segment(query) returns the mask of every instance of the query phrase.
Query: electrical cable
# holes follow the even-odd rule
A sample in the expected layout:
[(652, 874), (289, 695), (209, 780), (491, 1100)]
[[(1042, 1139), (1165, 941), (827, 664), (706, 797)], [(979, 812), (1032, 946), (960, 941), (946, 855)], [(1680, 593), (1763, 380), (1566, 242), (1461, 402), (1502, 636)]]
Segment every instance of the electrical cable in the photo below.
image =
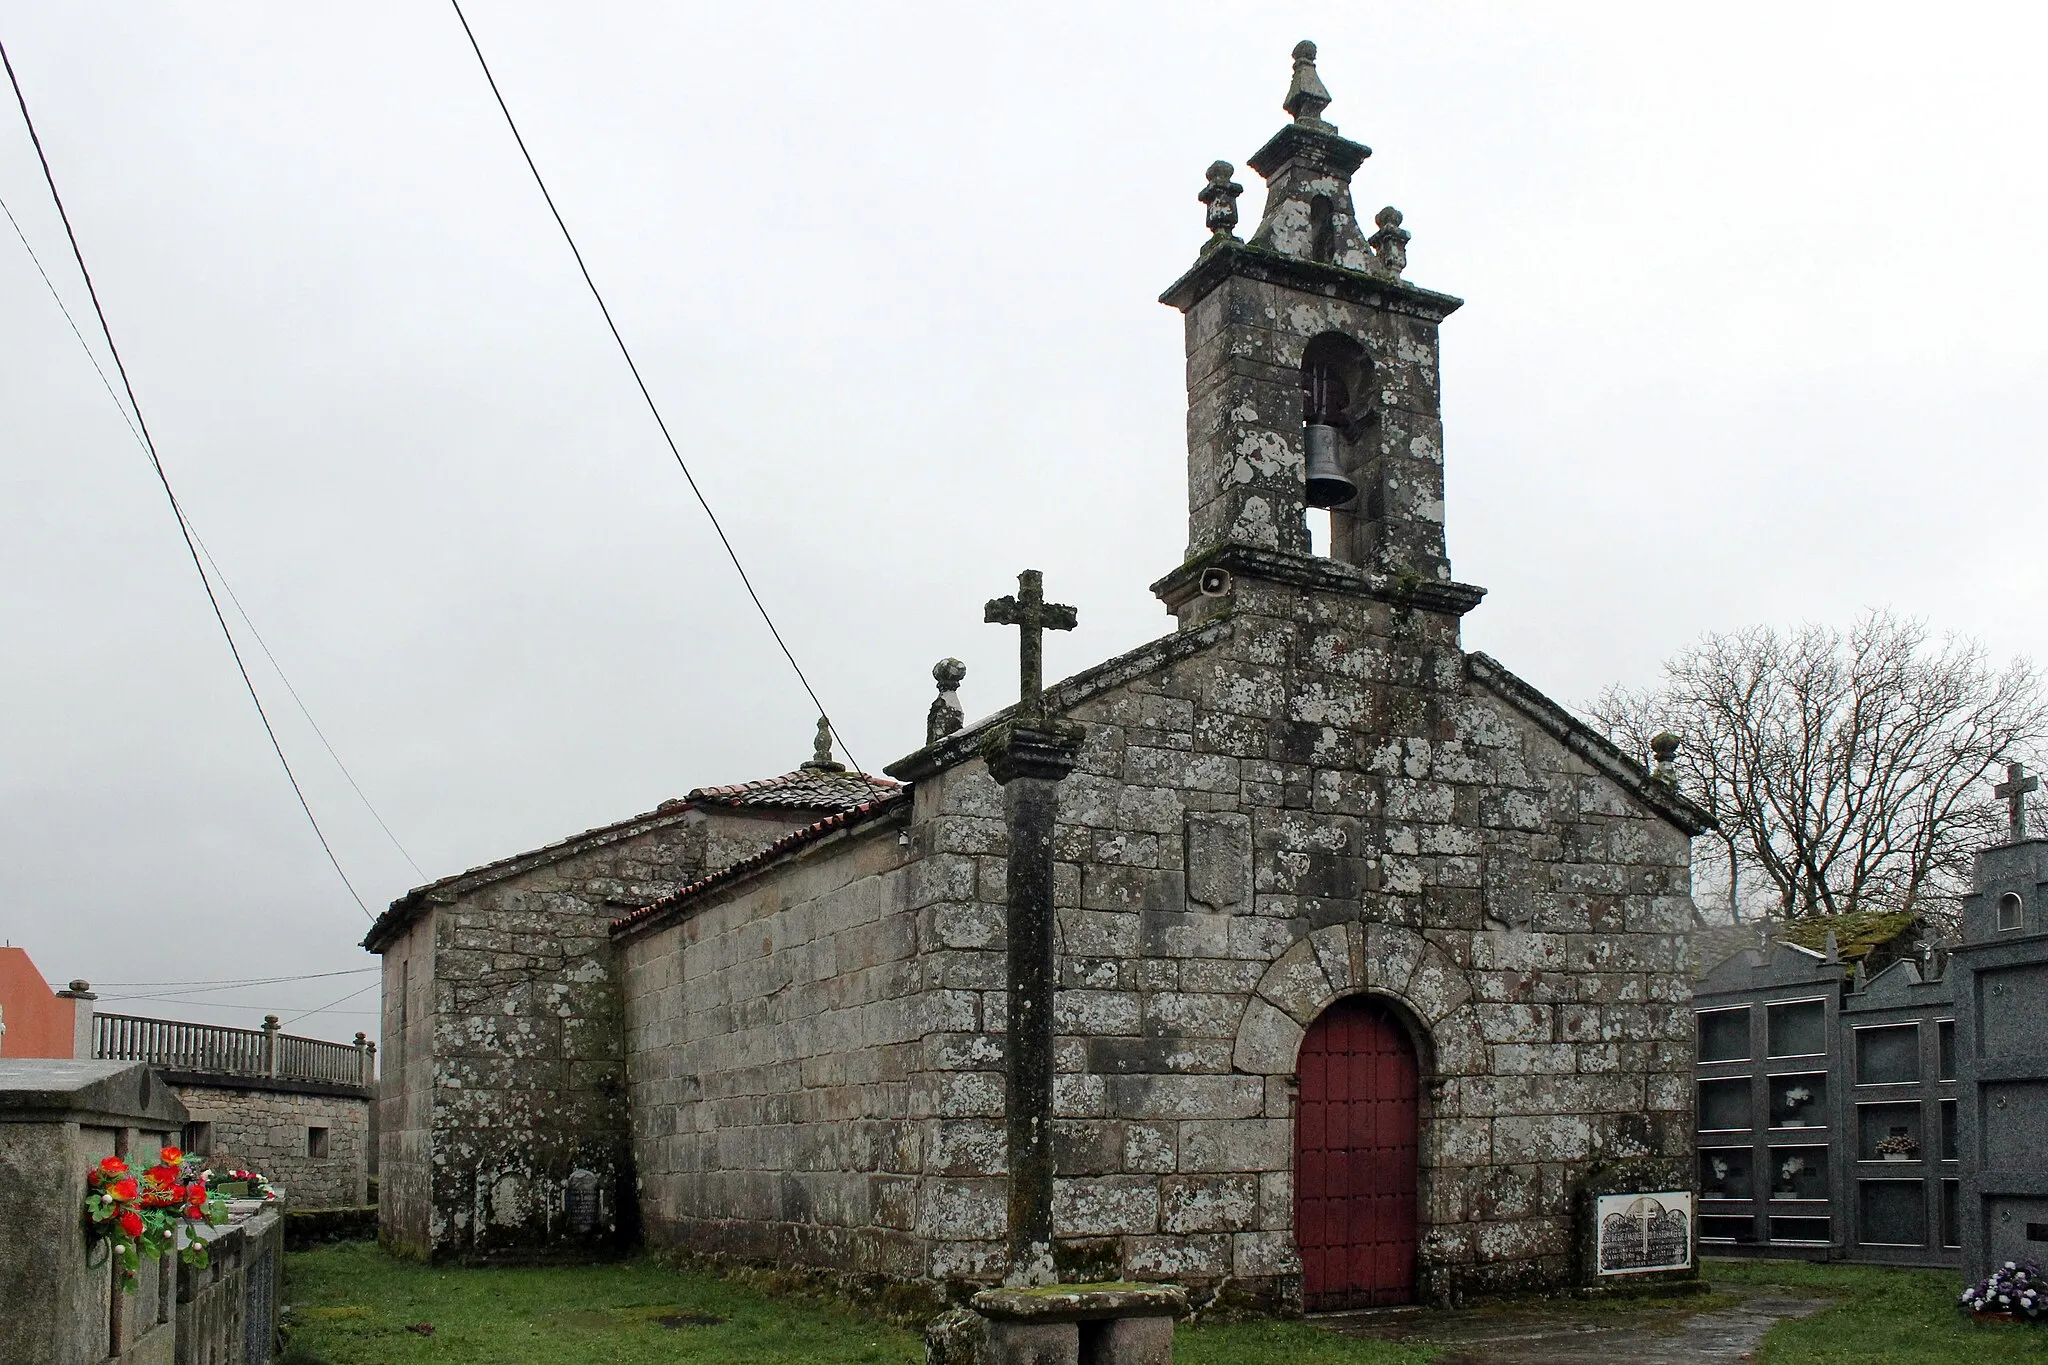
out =
[(306, 1011), (286, 1019), (280, 1027), (294, 1023), (301, 1019), (325, 1012), (334, 1007), (369, 991), (381, 987), (381, 976), (379, 981), (373, 982), (317, 1009)]
[(379, 966), (338, 971), (259, 978), (246, 978), (180, 981), (145, 981), (97, 983), (99, 987), (110, 989), (177, 988), (236, 988), (356, 975), (379, 971)]
[[(830, 716), (756, 591), (721, 523), (692, 475), (580, 251), (519, 130), (458, 0), (450, 1), (494, 97), (535, 182), (557, 224), (632, 376), (671, 453), (736, 571), (747, 594), (820, 715), (830, 725)], [(866, 774), (835, 725), (832, 729), (856, 774)]]
[(19, 81), (4, 46), (0, 42), (0, 66), (4, 66), (48, 186), (82, 276), (151, 463), (176, 518), (183, 539), (210, 606), (274, 752), (303, 811), (330, 863), (365, 917), (375, 919), (341, 865), (321, 827), (286, 756), (227, 623), (183, 512), (156, 450), (143, 413), (116, 343), (33, 121)]
[[(378, 812), (329, 741), (259, 631), (200, 534), (192, 526), (191, 537), (240, 617), (305, 719), (355, 793), (397, 851), (423, 880), (428, 877)], [(122, 418), (138, 445), (148, 454), (148, 446), (85, 338), (10, 208), (0, 198), (0, 213), (4, 213)]]

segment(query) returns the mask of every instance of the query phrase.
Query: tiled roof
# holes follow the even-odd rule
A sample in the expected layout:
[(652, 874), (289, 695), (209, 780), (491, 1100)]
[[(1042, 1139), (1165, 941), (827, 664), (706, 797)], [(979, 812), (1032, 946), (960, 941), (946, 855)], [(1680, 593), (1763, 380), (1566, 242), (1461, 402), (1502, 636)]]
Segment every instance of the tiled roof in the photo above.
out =
[(907, 795), (904, 789), (896, 788), (849, 809), (841, 811), (783, 837), (750, 856), (716, 870), (685, 887), (653, 901), (612, 922), (611, 929), (614, 934), (640, 926), (679, 907), (714, 888), (734, 881), (834, 832), (858, 826), (901, 808)]
[(885, 778), (819, 769), (802, 769), (775, 777), (740, 784), (693, 789), (686, 798), (663, 801), (656, 809), (465, 870), (409, 890), (376, 918), (361, 945), (373, 952), (430, 901), (446, 899), (556, 861), (682, 821), (692, 809), (749, 807), (803, 810), (847, 811), (901, 790), (898, 784)]
[(888, 779), (861, 773), (815, 768), (803, 768), (780, 776), (733, 785), (692, 789), (686, 800), (695, 805), (816, 809), (850, 809), (898, 790), (900, 785)]

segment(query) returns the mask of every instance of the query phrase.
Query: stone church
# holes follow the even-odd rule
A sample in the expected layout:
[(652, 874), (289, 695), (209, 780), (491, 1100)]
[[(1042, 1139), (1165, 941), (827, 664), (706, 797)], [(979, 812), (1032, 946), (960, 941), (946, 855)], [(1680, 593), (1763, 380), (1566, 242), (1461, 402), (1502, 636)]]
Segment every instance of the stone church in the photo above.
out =
[[(988, 616), (1023, 628), (1023, 686), (1017, 706), (963, 727), (945, 662), (926, 744), (877, 778), (841, 771), (826, 752), (780, 779), (699, 791), (646, 815), (409, 892), (365, 940), (384, 960), (383, 1228), (388, 1244), (429, 1256), (535, 1255), (615, 1239), (945, 1283), (1048, 1274), (1221, 1285), (1311, 1309), (1557, 1287), (1583, 1272), (1574, 1203), (1608, 1171), (1637, 1163), (1654, 1189), (1693, 1187), (1688, 848), (1708, 817), (1495, 660), (1460, 648), (1460, 621), (1483, 591), (1454, 579), (1446, 555), (1438, 328), (1461, 301), (1405, 280), (1409, 234), (1392, 207), (1360, 224), (1351, 184), (1370, 152), (1323, 117), (1329, 99), (1308, 43), (1296, 49), (1285, 124), (1249, 161), (1267, 184), (1263, 217), (1241, 240), (1231, 165), (1215, 164), (1201, 193), (1210, 236), (1161, 300), (1186, 317), (1189, 544), (1153, 587), (1176, 626), (1161, 638), (1040, 690), (1037, 633), (1073, 625), (1031, 572)], [(1312, 554), (1309, 516), (1328, 516), (1330, 554)]]

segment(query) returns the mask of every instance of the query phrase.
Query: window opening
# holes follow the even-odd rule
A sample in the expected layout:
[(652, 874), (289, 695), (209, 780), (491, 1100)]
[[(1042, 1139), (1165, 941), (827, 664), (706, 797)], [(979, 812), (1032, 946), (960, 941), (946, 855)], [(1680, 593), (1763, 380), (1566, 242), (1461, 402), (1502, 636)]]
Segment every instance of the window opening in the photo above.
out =
[(309, 1126), (307, 1130), (307, 1154), (309, 1158), (320, 1159), (328, 1158), (329, 1152), (329, 1131), (328, 1127)]
[(2023, 928), (2023, 900), (2018, 894), (2008, 892), (2000, 897), (1997, 907), (1997, 927), (1999, 931), (2015, 931)]

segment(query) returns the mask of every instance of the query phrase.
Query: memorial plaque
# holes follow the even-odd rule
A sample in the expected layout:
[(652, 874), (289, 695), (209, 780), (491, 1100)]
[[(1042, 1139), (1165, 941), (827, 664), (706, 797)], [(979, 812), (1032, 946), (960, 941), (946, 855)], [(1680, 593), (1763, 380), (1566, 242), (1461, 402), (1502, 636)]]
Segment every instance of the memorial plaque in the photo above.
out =
[(601, 1180), (596, 1173), (578, 1167), (569, 1176), (564, 1195), (564, 1212), (568, 1232), (572, 1235), (587, 1235), (596, 1230), (599, 1221)]
[(1692, 1195), (1684, 1190), (1639, 1194), (1626, 1193), (1599, 1195), (1596, 1208), (1598, 1272), (1602, 1276), (1689, 1269), (1692, 1265)]

